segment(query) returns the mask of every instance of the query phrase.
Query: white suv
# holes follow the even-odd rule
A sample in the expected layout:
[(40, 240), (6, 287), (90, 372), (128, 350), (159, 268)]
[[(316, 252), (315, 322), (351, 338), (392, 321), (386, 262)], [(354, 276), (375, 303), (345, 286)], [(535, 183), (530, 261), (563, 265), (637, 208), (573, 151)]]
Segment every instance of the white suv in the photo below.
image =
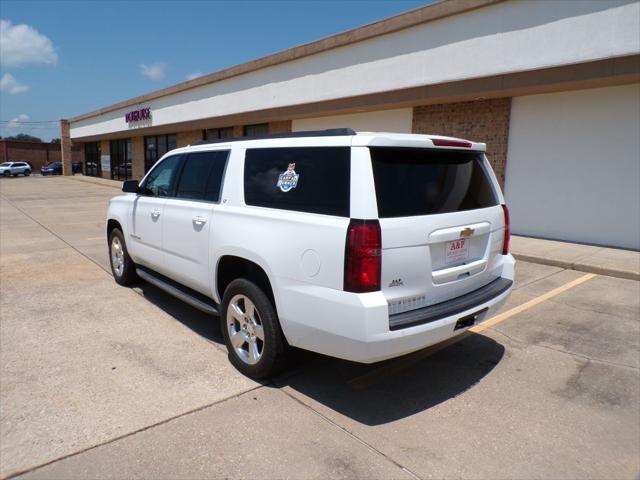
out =
[(5, 162), (0, 164), (0, 175), (7, 177), (10, 176), (16, 176), (19, 174), (23, 174), (25, 177), (31, 174), (32, 170), (29, 164), (25, 162)]
[(127, 180), (122, 187), (127, 194), (113, 198), (108, 209), (107, 230), (112, 271), (118, 284), (129, 285), (140, 277), (201, 310), (220, 315), (230, 360), (242, 373), (255, 378), (270, 376), (283, 366), (289, 345), (349, 360), (370, 363), (416, 351), (459, 334), (472, 325), (488, 318), (510, 294), (514, 276), (514, 259), (509, 253), (509, 216), (498, 184), (484, 153), (486, 145), (447, 137), (408, 134), (358, 133), (348, 129), (330, 130), (207, 142), (173, 150), (158, 161), (141, 182)]

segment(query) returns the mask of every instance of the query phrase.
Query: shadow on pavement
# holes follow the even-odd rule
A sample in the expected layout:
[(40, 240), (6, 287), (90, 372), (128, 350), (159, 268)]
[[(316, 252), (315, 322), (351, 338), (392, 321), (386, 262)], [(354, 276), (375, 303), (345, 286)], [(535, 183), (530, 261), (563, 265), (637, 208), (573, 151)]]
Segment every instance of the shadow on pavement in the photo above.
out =
[(485, 377), (500, 361), (504, 354), (504, 347), (490, 338), (477, 334), (471, 334), (457, 342), (432, 354), (427, 349), (402, 357), (375, 364), (366, 365), (331, 359), (317, 368), (294, 374), (276, 382), (277, 387), (286, 386), (351, 419), (370, 426), (384, 424), (416, 414), (451, 399), (471, 388)]
[[(501, 360), (504, 354), (504, 347), (490, 338), (479, 334), (468, 333), (458, 341), (443, 348), (436, 346), (402, 357), (370, 365), (360, 364), (327, 357), (309, 352), (293, 349), (290, 369), (266, 386), (273, 388), (287, 387), (351, 419), (370, 426), (383, 424), (404, 418), (428, 409), (457, 396), (471, 388), (485, 377)], [(143, 282), (135, 287), (149, 301), (201, 336), (213, 342), (223, 344), (219, 318), (204, 313), (185, 304), (152, 285)]]
[(192, 330), (199, 335), (210, 341), (220, 344), (224, 344), (224, 342), (220, 328), (219, 317), (213, 316), (196, 309), (177, 299), (151, 284), (145, 282), (141, 282), (134, 287), (137, 291), (141, 292), (144, 298)]

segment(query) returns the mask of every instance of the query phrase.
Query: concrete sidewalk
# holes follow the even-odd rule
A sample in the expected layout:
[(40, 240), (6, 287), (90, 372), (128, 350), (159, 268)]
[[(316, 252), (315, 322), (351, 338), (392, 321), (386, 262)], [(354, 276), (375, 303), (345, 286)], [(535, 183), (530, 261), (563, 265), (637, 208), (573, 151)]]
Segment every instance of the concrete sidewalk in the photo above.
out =
[[(640, 252), (596, 246), (518, 236), (514, 235), (511, 240), (511, 252), (518, 259), (534, 263), (599, 274), (627, 279), (640, 280)], [(71, 179), (119, 189), (123, 188), (120, 181), (78, 175), (74, 175)]]
[(535, 263), (627, 279), (640, 280), (640, 252), (627, 250), (588, 245), (518, 236), (512, 236), (510, 246), (511, 252), (517, 259)]

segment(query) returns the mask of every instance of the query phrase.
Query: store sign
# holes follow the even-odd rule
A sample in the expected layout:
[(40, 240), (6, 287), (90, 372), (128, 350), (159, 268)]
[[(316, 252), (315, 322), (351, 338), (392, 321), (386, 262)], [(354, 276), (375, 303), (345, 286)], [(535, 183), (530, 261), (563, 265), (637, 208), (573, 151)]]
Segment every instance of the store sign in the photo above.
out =
[(150, 107), (147, 107), (125, 113), (125, 117), (126, 123), (133, 123), (152, 119), (151, 118), (151, 114)]

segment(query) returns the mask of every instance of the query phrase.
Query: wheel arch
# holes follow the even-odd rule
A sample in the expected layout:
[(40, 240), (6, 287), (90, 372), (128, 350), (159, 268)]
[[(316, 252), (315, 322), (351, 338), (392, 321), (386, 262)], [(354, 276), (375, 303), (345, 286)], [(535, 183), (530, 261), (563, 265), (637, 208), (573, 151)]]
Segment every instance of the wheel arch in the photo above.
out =
[(113, 229), (117, 228), (122, 232), (124, 233), (122, 227), (122, 226), (118, 220), (112, 218), (107, 220), (107, 241)]
[(220, 257), (217, 263), (215, 278), (215, 292), (221, 302), (226, 288), (233, 280), (240, 278), (244, 278), (251, 281), (261, 288), (270, 300), (277, 312), (277, 305), (271, 281), (267, 272), (261, 265), (253, 260), (240, 256), (228, 254)]

